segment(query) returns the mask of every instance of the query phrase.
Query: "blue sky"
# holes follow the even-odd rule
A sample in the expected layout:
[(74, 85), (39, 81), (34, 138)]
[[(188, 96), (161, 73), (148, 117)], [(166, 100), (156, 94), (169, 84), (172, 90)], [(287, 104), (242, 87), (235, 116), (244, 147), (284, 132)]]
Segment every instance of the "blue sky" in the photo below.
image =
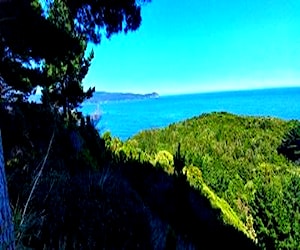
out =
[(89, 72), (84, 82), (84, 87), (95, 86), (97, 91), (146, 93), (155, 91), (161, 94), (171, 94), (231, 90), (291, 86), (300, 86), (300, 0), (191, 0), (187, 1), (171, 0), (154, 0), (142, 8), (142, 25), (136, 32), (116, 35), (109, 40), (105, 39), (97, 46), (89, 46), (94, 48), (95, 56)]

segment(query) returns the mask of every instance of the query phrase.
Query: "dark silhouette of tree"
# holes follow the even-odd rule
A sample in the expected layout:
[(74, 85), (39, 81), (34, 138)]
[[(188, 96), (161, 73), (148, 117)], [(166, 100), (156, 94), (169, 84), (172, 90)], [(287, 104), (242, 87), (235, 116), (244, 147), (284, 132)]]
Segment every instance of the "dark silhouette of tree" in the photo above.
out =
[(83, 90), (82, 82), (88, 71), (94, 56), (93, 50), (91, 51), (89, 56), (85, 58), (85, 52), (87, 48), (87, 42), (84, 36), (77, 33), (75, 29), (72, 29), (72, 20), (70, 20), (70, 13), (66, 5), (63, 1), (54, 1), (48, 9), (47, 19), (61, 29), (73, 35), (71, 36), (80, 39), (80, 50), (77, 54), (72, 51), (68, 52), (63, 60), (58, 58), (53, 60), (46, 60), (44, 68), (48, 80), (43, 85), (44, 89), (43, 94), (47, 96), (47, 102), (57, 107), (62, 107), (64, 116), (69, 116), (72, 110), (76, 109), (86, 98), (90, 98), (95, 90), (94, 88), (90, 88), (86, 91)]
[(1, 130), (0, 132), (0, 248), (3, 249), (14, 249), (14, 230), (12, 221), (11, 210), (9, 202), (7, 187), (5, 172), (5, 167), (3, 150), (2, 143)]
[(69, 60), (70, 58), (82, 53), (82, 42), (87, 42), (100, 43), (102, 36), (110, 37), (114, 34), (124, 31), (124, 32), (133, 31), (137, 29), (141, 23), (141, 4), (146, 1), (127, 0), (105, 1), (86, 0), (84, 1), (45, 1), (43, 8), (38, 0), (0, 0), (0, 58), (1, 56), (0, 67), (1, 95), (9, 89), (20, 94), (29, 93), (38, 85), (43, 86), (47, 83), (53, 84), (53, 82), (47, 80), (48, 75), (43, 65)]
[(78, 52), (80, 48), (80, 42), (79, 38), (74, 37), (63, 29), (59, 29), (57, 26), (50, 22), (42, 15), (43, 11), (41, 6), (38, 1), (20, 0), (2, 0), (0, 3), (0, 34), (1, 38), (0, 43), (0, 70), (1, 92), (1, 98), (13, 95), (10, 93), (21, 95), (28, 94), (32, 92), (36, 86), (41, 85), (45, 82), (46, 75), (43, 70), (42, 65), (45, 60), (52, 60), (63, 59), (66, 54), (70, 51)]
[(174, 156), (174, 171), (175, 175), (179, 177), (183, 177), (184, 176), (183, 169), (185, 165), (185, 157), (181, 155), (180, 148), (181, 150), (181, 146), (179, 142), (178, 145), (177, 150)]
[[(92, 94), (93, 88), (84, 93), (81, 83), (86, 74), (92, 59), (92, 54), (85, 59), (84, 54), (87, 42), (100, 43), (102, 35), (109, 37), (117, 33), (137, 30), (141, 23), (141, 4), (146, 1), (127, 0), (103, 1), (94, 0), (74, 1), (60, 1), (56, 0), (50, 1), (44, 1), (43, 7), (39, 0), (0, 0), (0, 105), (5, 101), (13, 101), (17, 98), (23, 99), (35, 90), (37, 86), (42, 86), (49, 95), (50, 102), (57, 101), (58, 106), (62, 105), (66, 113), (77, 106), (83, 100)], [(14, 249), (14, 244), (12, 236), (13, 233), (6, 186), (3, 156), (1, 146), (0, 179), (0, 213), (4, 223), (0, 222), (0, 238), (2, 245), (7, 243), (6, 249)], [(57, 72), (48, 72), (52, 69), (57, 69)]]

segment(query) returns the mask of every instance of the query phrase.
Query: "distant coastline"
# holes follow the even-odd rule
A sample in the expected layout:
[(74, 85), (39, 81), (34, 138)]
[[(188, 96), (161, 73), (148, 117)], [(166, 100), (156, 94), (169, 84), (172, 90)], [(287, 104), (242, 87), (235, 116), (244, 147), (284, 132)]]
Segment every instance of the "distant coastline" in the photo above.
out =
[[(130, 100), (159, 98), (160, 97), (158, 93), (154, 92), (145, 94), (123, 93), (119, 92), (111, 92), (99, 91), (94, 93), (92, 97), (84, 102), (86, 104), (90, 103), (92, 104), (105, 102), (112, 101), (119, 101)], [(36, 94), (29, 97), (29, 101), (32, 102), (40, 103), (41, 101), (41, 96), (40, 94)]]
[(103, 92), (95, 92), (91, 98), (85, 101), (87, 102), (84, 103), (98, 103), (112, 101), (135, 100), (140, 99), (142, 99), (159, 98), (159, 94), (155, 92), (144, 94), (125, 93), (117, 92), (107, 92), (101, 91)]

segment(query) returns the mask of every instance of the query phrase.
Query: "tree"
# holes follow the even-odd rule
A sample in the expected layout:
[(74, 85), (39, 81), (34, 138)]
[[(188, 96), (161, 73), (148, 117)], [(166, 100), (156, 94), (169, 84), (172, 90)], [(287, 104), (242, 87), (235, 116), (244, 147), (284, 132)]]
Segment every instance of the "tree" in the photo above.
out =
[(90, 88), (86, 91), (83, 90), (82, 82), (84, 78), (87, 74), (92, 60), (94, 56), (93, 50), (88, 57), (83, 56), (86, 49), (86, 44), (82, 50), (80, 54), (74, 56), (70, 55), (68, 60), (55, 62), (57, 63), (46, 64), (45, 67), (47, 74), (50, 83), (45, 86), (43, 92), (42, 101), (44, 102), (45, 99), (53, 106), (60, 108), (62, 107), (64, 116), (69, 116), (70, 112), (76, 109), (85, 99), (90, 98), (95, 90), (95, 88)]
[(87, 91), (83, 90), (82, 82), (88, 71), (94, 56), (93, 50), (88, 57), (85, 56), (85, 52), (87, 48), (87, 42), (84, 36), (76, 31), (72, 26), (72, 21), (70, 18), (70, 12), (64, 1), (53, 1), (47, 9), (47, 20), (60, 29), (64, 30), (79, 41), (80, 49), (76, 54), (71, 50), (67, 52), (64, 59), (62, 60), (58, 58), (53, 60), (46, 60), (43, 69), (48, 79), (43, 84), (44, 89), (43, 94), (43, 100), (47, 98), (47, 102), (56, 107), (62, 107), (64, 116), (69, 117), (69, 114), (75, 109), (86, 99), (91, 97), (95, 89), (90, 87)]
[[(141, 4), (149, 0), (143, 0), (139, 1), (133, 0), (100, 1), (92, 0), (71, 1), (63, 0), (44, 1), (42, 6), (39, 0), (0, 0), (0, 34), (2, 38), (0, 42), (0, 56), (2, 59), (0, 63), (0, 75), (1, 87), (5, 84), (13, 90), (23, 93), (27, 93), (31, 91), (38, 85), (42, 86), (47, 76), (45, 69), (39, 66), (57, 61), (63, 61), (71, 55), (69, 53), (80, 54), (82, 50), (82, 41), (100, 43), (102, 36), (110, 37), (114, 34), (122, 31), (126, 32), (135, 30), (141, 25)], [(15, 76), (17, 79), (12, 80)], [(52, 13), (56, 11), (56, 15)], [(51, 19), (54, 15), (55, 19)]]
[[(43, 10), (37, 0), (30, 1), (28, 0), (2, 0), (0, 3), (0, 34), (1, 38), (0, 43), (0, 72), (1, 94), (2, 99), (16, 94), (21, 95), (30, 94), (36, 86), (41, 85), (45, 80), (46, 76), (43, 71), (41, 66), (44, 60), (63, 59), (67, 52), (72, 49), (75, 52), (79, 51), (79, 40), (63, 30), (58, 28), (52, 23), (45, 19), (42, 14)], [(56, 41), (53, 37), (59, 38)], [(62, 42), (66, 46), (61, 46)]]
[(7, 186), (6, 181), (5, 170), (4, 157), (2, 144), (1, 129), (0, 132), (0, 216), (0, 248), (3, 249), (14, 249), (14, 230), (12, 221), (11, 210), (9, 202)]
[(174, 157), (174, 171), (175, 175), (179, 177), (182, 177), (186, 178), (184, 176), (183, 169), (185, 165), (185, 157), (181, 155), (180, 148), (181, 147), (180, 143), (178, 143), (178, 147)]
[[(68, 109), (77, 105), (82, 99), (81, 81), (85, 75), (92, 57), (84, 58), (83, 43), (92, 42), (99, 45), (102, 35), (109, 37), (122, 31), (126, 32), (135, 30), (141, 25), (141, 4), (148, 0), (117, 0), (113, 1), (107, 0), (102, 1), (96, 0), (81, 0), (77, 1), (63, 0), (43, 1), (43, 7), (39, 0), (0, 0), (0, 105), (4, 99), (8, 100), (13, 96), (27, 97), (37, 86), (51, 87), (58, 83), (62, 86), (61, 90), (65, 95), (61, 103)], [(3, 248), (14, 249), (13, 234), (13, 225), (11, 219), (5, 176), (2, 143), (0, 134), (0, 199), (0, 218), (4, 220), (0, 225), (0, 238)], [(61, 62), (59, 66), (54, 66), (65, 75), (60, 77), (59, 81), (52, 81), (58, 75), (49, 73), (50, 65), (57, 65)], [(57, 11), (58, 15), (52, 15), (50, 11)], [(67, 78), (69, 69), (72, 78)], [(77, 92), (76, 97), (72, 96), (73, 92)], [(70, 59), (75, 61), (68, 63)], [(8, 246), (3, 246), (4, 242)]]

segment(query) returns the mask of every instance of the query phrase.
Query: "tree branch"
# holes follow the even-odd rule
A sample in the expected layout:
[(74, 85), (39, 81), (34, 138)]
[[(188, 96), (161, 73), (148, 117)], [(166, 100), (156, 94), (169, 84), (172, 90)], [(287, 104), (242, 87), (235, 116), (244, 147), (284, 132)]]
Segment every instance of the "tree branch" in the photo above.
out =
[(1, 19), (0, 20), (0, 24), (2, 22), (9, 21), (16, 20), (16, 17), (6, 17)]

